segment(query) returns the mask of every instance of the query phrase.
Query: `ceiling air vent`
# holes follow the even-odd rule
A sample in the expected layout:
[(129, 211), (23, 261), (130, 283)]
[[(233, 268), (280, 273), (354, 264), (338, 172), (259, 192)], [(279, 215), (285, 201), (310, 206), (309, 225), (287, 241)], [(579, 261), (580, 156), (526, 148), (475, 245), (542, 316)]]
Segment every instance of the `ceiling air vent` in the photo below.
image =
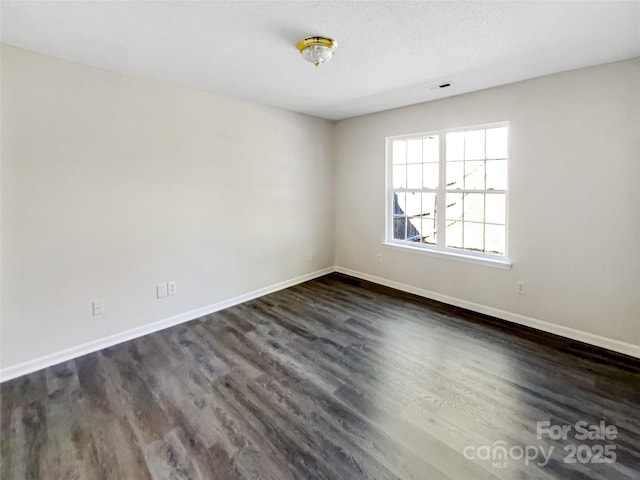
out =
[(447, 88), (452, 86), (455, 84), (452, 82), (444, 82), (442, 83), (436, 84), (429, 87), (430, 90), (437, 90)]

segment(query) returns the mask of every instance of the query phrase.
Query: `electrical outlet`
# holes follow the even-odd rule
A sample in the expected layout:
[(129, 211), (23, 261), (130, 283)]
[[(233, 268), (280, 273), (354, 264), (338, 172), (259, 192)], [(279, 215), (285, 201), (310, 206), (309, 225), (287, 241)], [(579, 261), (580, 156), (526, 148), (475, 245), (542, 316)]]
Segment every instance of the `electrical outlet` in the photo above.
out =
[(377, 253), (376, 256), (376, 262), (378, 263), (382, 263), (382, 255), (379, 253)]
[(516, 292), (521, 295), (525, 295), (525, 283), (522, 281), (517, 281), (516, 284)]
[(104, 301), (102, 300), (94, 300), (92, 303), (92, 315), (96, 316), (97, 315), (102, 315), (104, 312)]
[(168, 284), (166, 283), (160, 283), (162, 284), (157, 284), (156, 290), (157, 296), (157, 298), (163, 298), (167, 296), (168, 296)]
[(175, 281), (170, 281), (172, 282), (168, 282), (168, 295), (175, 295), (177, 292), (177, 282)]

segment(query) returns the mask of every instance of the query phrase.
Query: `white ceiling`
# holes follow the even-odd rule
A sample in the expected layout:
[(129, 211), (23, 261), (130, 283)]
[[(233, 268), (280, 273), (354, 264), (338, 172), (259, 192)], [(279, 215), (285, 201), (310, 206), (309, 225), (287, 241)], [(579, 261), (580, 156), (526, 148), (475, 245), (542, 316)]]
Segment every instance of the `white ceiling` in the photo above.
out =
[[(342, 2), (264, 1), (202, 2), (132, 1), (108, 2), (78, 1), (25, 2), (1, 1), (1, 41), (66, 59), (145, 77), (179, 84), (330, 119), (340, 119), (458, 94), (566, 70), (640, 56), (640, 1), (564, 2)], [(326, 35), (339, 41), (335, 59), (317, 69), (302, 59), (296, 48), (297, 40), (310, 35)], [(455, 85), (441, 91), (428, 88), (447, 80)]]

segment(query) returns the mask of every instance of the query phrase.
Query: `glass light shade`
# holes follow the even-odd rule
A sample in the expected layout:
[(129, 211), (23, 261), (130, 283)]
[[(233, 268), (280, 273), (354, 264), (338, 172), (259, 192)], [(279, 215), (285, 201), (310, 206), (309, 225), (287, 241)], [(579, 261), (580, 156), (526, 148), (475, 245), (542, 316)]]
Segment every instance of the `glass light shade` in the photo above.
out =
[(304, 59), (316, 65), (323, 63), (331, 59), (333, 55), (333, 49), (323, 45), (313, 45), (304, 49), (301, 53)]
[(338, 44), (334, 40), (329, 38), (315, 36), (317, 37), (308, 37), (299, 41), (297, 46), (304, 59), (318, 66), (320, 64), (329, 61), (332, 57)]

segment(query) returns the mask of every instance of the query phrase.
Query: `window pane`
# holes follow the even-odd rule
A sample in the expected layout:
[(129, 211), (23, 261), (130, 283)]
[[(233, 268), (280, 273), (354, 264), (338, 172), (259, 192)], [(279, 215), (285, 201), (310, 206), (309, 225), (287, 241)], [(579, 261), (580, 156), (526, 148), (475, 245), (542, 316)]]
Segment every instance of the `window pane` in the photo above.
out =
[(465, 189), (479, 189), (484, 190), (485, 186), (485, 161), (466, 161), (465, 164)]
[(507, 158), (507, 127), (501, 127), (486, 130), (486, 158), (497, 159)]
[(464, 158), (467, 160), (476, 160), (485, 158), (485, 130), (473, 130), (465, 132), (464, 153)]
[(407, 227), (407, 240), (415, 242), (421, 242), (421, 235), (420, 231), (421, 227), (421, 221), (420, 217), (416, 217), (408, 220)]
[(406, 240), (406, 217), (400, 217), (398, 218), (394, 218), (394, 239)]
[(446, 246), (453, 248), (462, 248), (462, 222), (448, 221), (446, 228)]
[(507, 186), (507, 160), (492, 160), (486, 162), (486, 189), (506, 190)]
[(463, 211), (463, 194), (451, 193), (447, 193), (446, 198), (447, 207), (446, 208), (446, 219), (451, 220), (461, 220)]
[(485, 198), (486, 205), (485, 206), (485, 222), (490, 223), (505, 224), (506, 211), (505, 204), (505, 194), (487, 194)]
[(449, 161), (456, 160), (460, 160), (464, 159), (464, 132), (451, 132), (446, 135), (446, 160)]
[(409, 139), (407, 142), (407, 163), (422, 163), (422, 138), (416, 139)]
[(406, 166), (407, 170), (407, 188), (416, 189), (420, 189), (422, 186), (422, 164), (410, 164)]
[(434, 189), (438, 188), (439, 180), (439, 163), (424, 163), (423, 166), (423, 184), (424, 188), (430, 188)]
[(474, 223), (464, 222), (464, 248), (468, 250), (480, 251), (484, 251), (483, 245), (484, 237), (483, 224), (479, 223)]
[(426, 217), (422, 221), (422, 228), (421, 232), (422, 236), (422, 242), (429, 244), (436, 244), (435, 221)]
[(392, 156), (393, 164), (402, 164), (406, 163), (406, 140), (394, 140), (392, 144)]
[(422, 193), (422, 204), (421, 213), (424, 219), (434, 219), (436, 212), (436, 193)]
[(406, 165), (394, 165), (392, 172), (392, 184), (393, 188), (406, 188)]
[(446, 167), (446, 179), (447, 183), (446, 188), (451, 189), (463, 189), (464, 181), (464, 162), (447, 162)]
[(423, 162), (439, 162), (439, 136), (432, 136), (430, 137), (425, 137), (423, 140)]
[(485, 225), (485, 249), (486, 253), (502, 255), (506, 254), (505, 253), (505, 227), (497, 225)]
[(421, 193), (406, 193), (406, 209), (405, 211), (406, 215), (411, 217), (420, 215), (421, 211)]
[(394, 207), (393, 209), (394, 215), (404, 215), (406, 208), (406, 193), (394, 193)]
[(464, 205), (464, 220), (474, 222), (484, 222), (484, 194), (477, 194), (465, 194), (463, 199)]

